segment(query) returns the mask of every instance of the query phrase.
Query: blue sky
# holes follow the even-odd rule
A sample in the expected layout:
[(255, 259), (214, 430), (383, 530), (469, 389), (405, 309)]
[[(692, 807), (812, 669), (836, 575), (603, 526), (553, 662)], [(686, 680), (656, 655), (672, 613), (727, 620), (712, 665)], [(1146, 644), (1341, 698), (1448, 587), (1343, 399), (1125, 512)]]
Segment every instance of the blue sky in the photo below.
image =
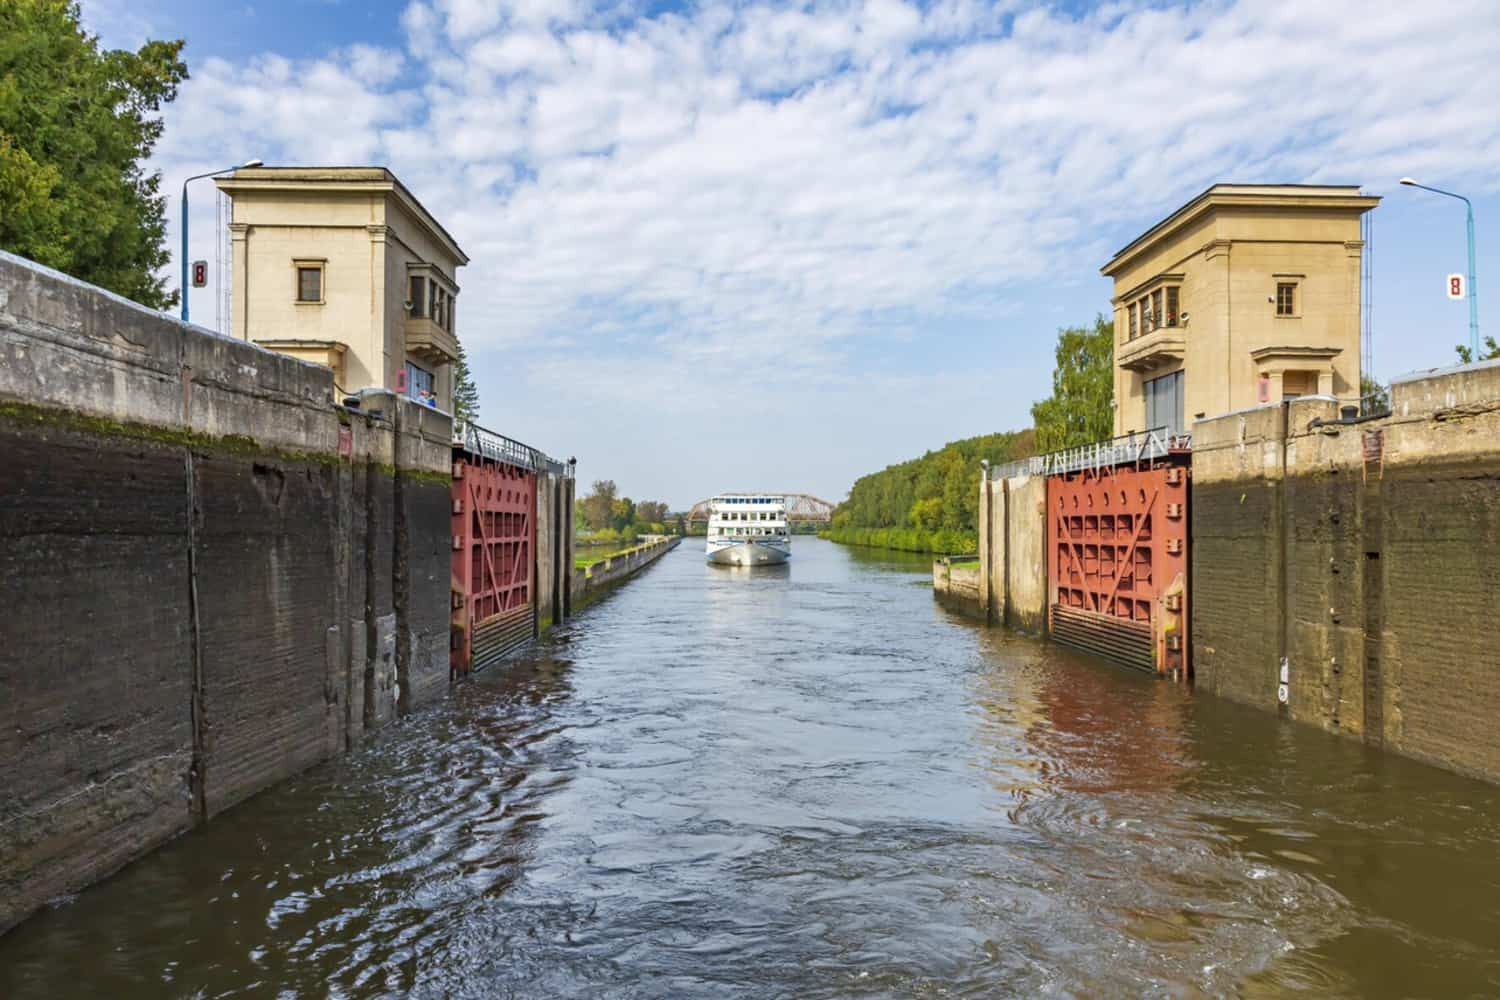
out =
[[(147, 37), (184, 37), (192, 77), (171, 109), (156, 161), (168, 180), (255, 156), (274, 164), (388, 164), (456, 236), (474, 261), (461, 272), (460, 327), (482, 392), (482, 422), (560, 456), (578, 456), (581, 479), (614, 478), (626, 494), (683, 505), (722, 489), (792, 489), (841, 499), (854, 477), (964, 436), (1028, 425), (1030, 403), (1047, 393), (1055, 331), (1109, 309), (1110, 284), (1097, 271), (1117, 247), (1214, 181), (1352, 183), (1385, 198), (1374, 219), (1375, 374), (1382, 377), (1450, 363), (1467, 333), (1467, 307), (1443, 297), (1443, 276), (1466, 267), (1462, 204), (1396, 186), (1402, 174), (1473, 196), (1479, 230), (1481, 330), (1499, 331), (1500, 222), (1500, 120), (1492, 112), (1500, 84), (1500, 5), (1454, 0), (1391, 6), (1351, 0), (1027, 5), (867, 0), (858, 3), (697, 5), (474, 0), (188, 3), (175, 0), (83, 0), (85, 22), (111, 45), (134, 46)], [(213, 188), (201, 182), (194, 201), (191, 257), (214, 258)], [(213, 289), (194, 294), (194, 320), (213, 324)]]

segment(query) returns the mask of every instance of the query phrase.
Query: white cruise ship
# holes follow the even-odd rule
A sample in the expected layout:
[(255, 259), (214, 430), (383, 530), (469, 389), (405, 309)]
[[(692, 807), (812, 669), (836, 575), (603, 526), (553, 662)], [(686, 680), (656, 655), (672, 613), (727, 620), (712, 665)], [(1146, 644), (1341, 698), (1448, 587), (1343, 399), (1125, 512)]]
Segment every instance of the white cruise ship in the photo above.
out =
[(785, 496), (748, 493), (730, 493), (714, 497), (710, 503), (706, 556), (710, 563), (746, 566), (782, 564), (790, 557), (790, 543)]

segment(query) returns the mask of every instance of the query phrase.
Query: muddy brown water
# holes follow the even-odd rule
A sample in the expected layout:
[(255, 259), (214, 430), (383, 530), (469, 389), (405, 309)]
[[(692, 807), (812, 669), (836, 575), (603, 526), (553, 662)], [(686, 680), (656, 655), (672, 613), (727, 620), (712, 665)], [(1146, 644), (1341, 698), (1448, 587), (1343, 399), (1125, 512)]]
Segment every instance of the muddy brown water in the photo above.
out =
[(554, 634), (534, 655), (483, 675), (360, 750), (269, 791), (0, 938), (0, 995), (150, 997), (623, 997), (1480, 996), (1500, 994), (1500, 790), (1002, 631), (981, 629), (933, 603), (926, 562), (798, 537), (792, 565), (764, 572), (707, 566), (691, 542)]

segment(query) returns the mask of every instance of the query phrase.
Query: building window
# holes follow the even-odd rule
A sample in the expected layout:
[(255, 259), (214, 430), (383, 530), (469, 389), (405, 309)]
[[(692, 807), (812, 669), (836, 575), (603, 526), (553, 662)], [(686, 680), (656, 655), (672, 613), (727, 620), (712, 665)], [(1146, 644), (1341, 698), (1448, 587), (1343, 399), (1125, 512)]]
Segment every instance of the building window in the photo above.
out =
[(1276, 316), (1296, 316), (1296, 283), (1290, 282), (1281, 282), (1277, 284), (1276, 299)]
[(296, 262), (296, 301), (303, 303), (321, 303), (323, 299), (323, 267), (322, 263)]
[(1169, 327), (1176, 327), (1178, 323), (1179, 301), (1179, 288), (1175, 286), (1169, 286), (1165, 289), (1166, 301), (1165, 323)]
[(426, 278), (419, 276), (411, 276), (410, 281), (408, 310), (411, 318), (421, 318), (425, 316)]
[(1151, 332), (1155, 327), (1149, 297), (1145, 297), (1138, 301), (1141, 315), (1141, 329), (1143, 334)]
[(1159, 288), (1151, 294), (1153, 324), (1155, 329), (1165, 325), (1165, 312), (1163, 308), (1163, 298), (1164, 292)]
[(1137, 304), (1133, 302), (1127, 305), (1128, 323), (1128, 340), (1135, 340), (1139, 334), (1138, 327), (1138, 315)]
[(408, 398), (426, 403), (433, 399), (434, 385), (434, 379), (432, 373), (408, 361), (405, 365), (406, 379), (406, 394)]

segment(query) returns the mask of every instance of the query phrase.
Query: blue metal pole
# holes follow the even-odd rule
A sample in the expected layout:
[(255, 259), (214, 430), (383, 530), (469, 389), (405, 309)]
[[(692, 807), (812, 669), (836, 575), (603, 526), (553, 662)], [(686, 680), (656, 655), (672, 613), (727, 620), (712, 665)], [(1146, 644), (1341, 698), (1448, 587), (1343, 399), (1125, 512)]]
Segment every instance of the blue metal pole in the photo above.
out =
[(1479, 355), (1476, 260), (1472, 203), (1467, 197), (1451, 192), (1421, 184), (1410, 178), (1402, 178), (1400, 183), (1463, 201), (1466, 206), (1468, 257), (1467, 295), (1469, 302), (1471, 342), (1472, 357), (1477, 360)]
[[(190, 181), (234, 171), (237, 167), (228, 167), (191, 176), (183, 181), (181, 200), (180, 282), (180, 317), (186, 323), (189, 319), (189, 299), (188, 222), (188, 185)], [(244, 167), (257, 167), (263, 165), (259, 158), (245, 162)]]
[(1475, 360), (1479, 358), (1479, 343), (1477, 297), (1476, 259), (1474, 221), (1472, 206), (1468, 199), (1464, 198), (1467, 211), (1468, 264), (1468, 290), (1471, 338), (1471, 347)]
[(182, 185), (181, 206), (181, 239), (180, 262), (180, 287), (181, 303), (180, 316), (183, 322), (189, 322), (189, 307), (188, 302), (189, 292), (188, 269), (188, 204), (187, 179)]

